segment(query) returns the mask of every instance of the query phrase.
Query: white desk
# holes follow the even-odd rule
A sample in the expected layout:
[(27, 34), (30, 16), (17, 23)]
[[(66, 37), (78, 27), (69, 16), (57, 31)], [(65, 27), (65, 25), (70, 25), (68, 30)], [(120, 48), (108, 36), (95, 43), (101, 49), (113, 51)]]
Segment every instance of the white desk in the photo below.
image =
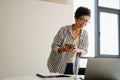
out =
[[(1, 80), (82, 80), (80, 79), (74, 79), (73, 77), (69, 77), (57, 78), (41, 78), (37, 76), (33, 75), (35, 76), (24, 76), (18, 77), (14, 77), (3, 79)], [(83, 77), (85, 76), (80, 76)]]

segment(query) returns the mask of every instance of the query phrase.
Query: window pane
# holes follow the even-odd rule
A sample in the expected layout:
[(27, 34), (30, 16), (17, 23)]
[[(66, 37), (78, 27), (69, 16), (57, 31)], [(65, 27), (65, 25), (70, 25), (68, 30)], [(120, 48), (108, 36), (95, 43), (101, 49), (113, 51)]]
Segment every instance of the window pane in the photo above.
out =
[(120, 0), (99, 0), (99, 6), (107, 7), (111, 8), (120, 9)]
[(82, 68), (86, 68), (88, 59), (82, 58), (80, 60), (80, 67)]
[(114, 14), (102, 12), (100, 14), (100, 54), (114, 55), (118, 55), (118, 15), (116, 14)]

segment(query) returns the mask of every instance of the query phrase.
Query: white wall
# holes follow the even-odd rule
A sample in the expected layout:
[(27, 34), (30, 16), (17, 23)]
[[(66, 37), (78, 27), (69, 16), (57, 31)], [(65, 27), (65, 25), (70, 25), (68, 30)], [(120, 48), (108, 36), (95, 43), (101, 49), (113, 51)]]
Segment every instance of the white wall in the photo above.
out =
[(8, 77), (20, 76), (29, 75), (34, 75), (38, 72), (44, 72), (48, 71), (46, 64), (48, 56), (49, 56), (50, 52), (50, 47), (54, 37), (60, 27), (68, 24), (72, 24), (73, 20), (72, 21), (73, 15), (73, 9), (72, 0), (67, 0), (70, 1), (66, 4), (63, 4), (47, 2), (42, 1), (38, 0), (0, 0), (0, 79)]

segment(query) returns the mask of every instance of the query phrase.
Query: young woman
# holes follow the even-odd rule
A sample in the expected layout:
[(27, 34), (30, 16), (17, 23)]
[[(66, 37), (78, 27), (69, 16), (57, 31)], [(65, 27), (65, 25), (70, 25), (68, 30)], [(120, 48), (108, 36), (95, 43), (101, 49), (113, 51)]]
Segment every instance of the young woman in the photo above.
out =
[(49, 71), (54, 73), (71, 74), (78, 74), (79, 68), (79, 59), (81, 56), (86, 54), (88, 50), (88, 35), (87, 31), (83, 29), (87, 24), (88, 23), (89, 23), (90, 16), (91, 14), (90, 9), (89, 9), (85, 7), (80, 7), (76, 10), (74, 18), (75, 19), (75, 23), (74, 24), (65, 26), (60, 28), (60, 29), (56, 35), (53, 42), (51, 46), (51, 53), (48, 59), (48, 63), (47, 64)]

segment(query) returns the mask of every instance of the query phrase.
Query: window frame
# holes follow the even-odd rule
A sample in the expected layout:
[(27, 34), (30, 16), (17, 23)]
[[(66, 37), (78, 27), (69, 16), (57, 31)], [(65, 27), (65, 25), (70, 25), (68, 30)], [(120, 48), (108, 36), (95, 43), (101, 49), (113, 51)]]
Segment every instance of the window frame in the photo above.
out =
[[(120, 10), (118, 9), (110, 8), (106, 7), (98, 6), (98, 0), (96, 0), (95, 3), (95, 57), (108, 57), (112, 58), (116, 57), (120, 57)], [(105, 12), (115, 14), (119, 15), (118, 16), (118, 46), (119, 52), (118, 50), (119, 54), (117, 55), (107, 55), (103, 54), (105, 55), (101, 54), (100, 53), (100, 12)]]

